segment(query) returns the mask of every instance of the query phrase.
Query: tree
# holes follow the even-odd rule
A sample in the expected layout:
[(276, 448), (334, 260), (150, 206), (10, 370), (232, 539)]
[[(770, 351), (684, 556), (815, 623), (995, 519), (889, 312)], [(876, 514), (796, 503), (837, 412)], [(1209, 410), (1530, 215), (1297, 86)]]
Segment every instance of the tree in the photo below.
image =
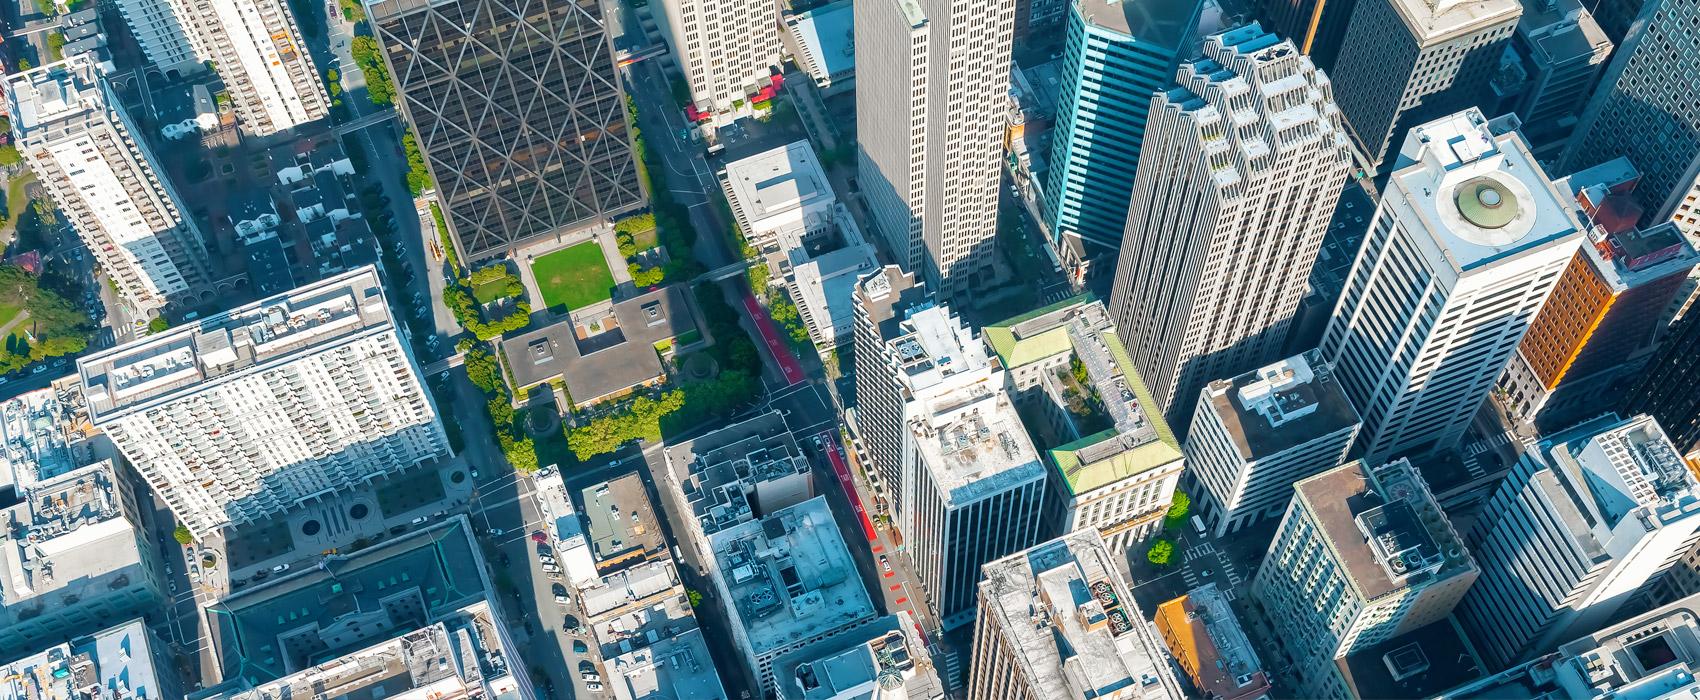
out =
[(375, 38), (367, 35), (354, 36), (350, 46), (352, 56), (356, 64), (365, 76), (369, 99), (375, 105), (388, 105), (393, 103), (395, 93), (392, 80), (378, 44)]
[(1190, 498), (1185, 492), (1177, 489), (1173, 495), (1171, 504), (1165, 516), (1165, 525), (1171, 529), (1179, 527), (1188, 516), (1190, 509)]
[(193, 538), (191, 533), (186, 526), (178, 524), (173, 532), (173, 537), (179, 544), (187, 546), (193, 542)]
[(150, 334), (157, 334), (169, 329), (170, 325), (169, 321), (162, 316), (156, 316), (149, 321), (148, 326), (148, 330)]
[(516, 471), (527, 474), (535, 472), (539, 468), (533, 440), (529, 438), (516, 438), (505, 435), (499, 435), (498, 440), (504, 455)]
[(34, 65), (26, 58), (21, 58), (17, 60), (17, 67), (19, 71), (30, 70)]
[(425, 163), (424, 158), (413, 132), (410, 130), (403, 133), (402, 143), (409, 169), (406, 178), (410, 192), (417, 197), (434, 184)]
[(0, 167), (7, 167), (15, 165), (22, 161), (21, 155), (15, 145), (9, 144), (0, 147)]
[(687, 598), (690, 605), (693, 609), (700, 607), (701, 603), (703, 599), (703, 595), (697, 590), (693, 588), (687, 588)]
[(1147, 560), (1154, 565), (1165, 566), (1172, 564), (1176, 548), (1174, 542), (1163, 537), (1153, 542), (1146, 554)]
[(66, 43), (66, 37), (61, 32), (50, 32), (46, 38), (46, 44), (50, 60), (55, 61), (63, 60), (63, 48)]

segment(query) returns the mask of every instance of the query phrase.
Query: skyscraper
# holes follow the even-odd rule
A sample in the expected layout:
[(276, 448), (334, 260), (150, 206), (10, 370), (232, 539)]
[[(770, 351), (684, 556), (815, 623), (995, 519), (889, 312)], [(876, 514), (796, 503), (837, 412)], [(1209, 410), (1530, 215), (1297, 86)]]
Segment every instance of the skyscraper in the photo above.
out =
[(1480, 573), (1425, 483), (1411, 463), (1402, 460), (1371, 469), (1358, 460), (1294, 483), (1295, 494), (1252, 584), (1252, 596), (1274, 626), (1281, 652), (1292, 662), (1298, 685), (1288, 689), (1300, 698), (1351, 698), (1338, 659), (1447, 617)]
[(79, 56), (8, 76), (8, 108), (18, 149), (115, 287), (119, 296), (146, 313), (191, 296), (196, 287), (209, 283), (207, 252), (199, 231), (181, 209), (178, 192), (156, 172), (156, 157), (136, 133), (136, 128), (88, 56)]
[(1628, 390), (1621, 401), (1621, 407), (1627, 414), (1646, 413), (1655, 417), (1679, 450), (1686, 454), (1700, 447), (1700, 391), (1695, 390), (1700, 384), (1700, 313), (1691, 312), (1675, 324), (1637, 383)]
[(873, 0), (855, 3), (859, 179), (877, 230), (905, 270), (921, 275), (933, 292), (951, 298), (970, 288), (990, 282), (995, 272), (993, 246), (1000, 190), (1006, 101), (1011, 60), (1014, 2), (1003, 0)]
[(975, 630), (968, 691), (969, 700), (1045, 700), (1094, 697), (1136, 700), (1176, 700), (1186, 696), (1120, 571), (1119, 553), (1106, 546), (1096, 529), (1087, 528), (987, 563), (978, 595), (979, 614)]
[(1316, 66), (1325, 71), (1333, 71), (1350, 19), (1359, 0), (1260, 0), (1257, 4), (1257, 15), (1277, 35), (1291, 40), (1300, 51), (1311, 57)]
[(1559, 150), (1580, 121), (1589, 97), (1613, 50), (1614, 44), (1579, 0), (1541, 0), (1527, 3), (1511, 41), (1524, 81), (1510, 87), (1512, 92), (1502, 104), (1502, 111), (1516, 113), (1523, 124), (1523, 131), (1537, 152), (1547, 156), (1546, 149)]
[(1694, 22), (1700, 21), (1700, 4), (1683, 1), (1650, 0), (1614, 55), (1565, 152), (1562, 165), (1568, 173), (1626, 155), (1642, 173), (1642, 181), (1635, 194), (1652, 221), (1669, 220), (1700, 175), (1700, 105), (1691, 98), (1700, 87), (1700, 32), (1693, 31)]
[(1292, 483), (1342, 464), (1361, 424), (1359, 418), (1329, 367), (1314, 349), (1230, 379), (1213, 381), (1201, 391), (1185, 451), (1192, 479), (1198, 484), (1199, 514), (1219, 536), (1284, 513), (1292, 494)]
[(330, 103), (322, 79), (303, 41), (289, 6), (282, 0), (167, 0), (199, 59), (212, 61), (232, 99), (242, 130), (262, 137), (326, 117)]
[(975, 593), (983, 565), (1041, 542), (1041, 511), (1046, 492), (1046, 474), (1011, 399), (1003, 389), (1002, 372), (995, 372), (988, 382), (961, 387), (906, 406), (901, 506), (895, 518), (918, 578), (943, 629), (950, 630), (972, 622), (975, 612)]
[(1469, 536), (1470, 547), (1480, 563), (1482, 575), (1460, 606), (1460, 620), (1491, 665), (1502, 667), (1546, 652), (1560, 641), (1593, 632), (1611, 620), (1622, 605), (1689, 551), (1700, 538), (1700, 485), (1655, 420), (1645, 415), (1622, 420), (1611, 414), (1559, 433), (1526, 450), (1487, 506), (1497, 517), (1481, 519)]
[(1328, 78), (1290, 44), (1252, 24), (1206, 37), (1203, 57), (1180, 65), (1176, 88), (1153, 96), (1109, 309), (1130, 354), (1172, 426), (1188, 425), (1195, 397), (1204, 383), (1268, 363), (1281, 348), (1346, 178), (1350, 155)]
[(1358, 0), (1332, 74), (1337, 85), (1335, 93), (1357, 149), (1368, 168), (1380, 168), (1386, 162), (1389, 149), (1405, 126), (1420, 123), (1474, 103), (1498, 64), (1503, 44), (1515, 29), (1523, 8), (1518, 0)]
[(1067, 15), (1066, 37), (1058, 76), (1062, 82), (1056, 119), (1051, 134), (1050, 170), (1043, 191), (1045, 212), (1054, 246), (1066, 236), (1075, 236), (1096, 247), (1118, 251), (1126, 222), (1127, 208), (1152, 95), (1168, 87), (1184, 51), (1188, 51), (1202, 3), (1195, 0), (1148, 3), (1099, 0), (1073, 1)]
[(101, 429), (198, 539), (225, 527), (264, 521), (303, 504), (369, 485), (374, 480), (450, 455), (445, 434), (406, 341), (391, 316), (377, 271), (369, 266), (79, 359), (78, 368), (92, 424)]
[(769, 0), (661, 0), (665, 14), (665, 36), (684, 75), (695, 107), (714, 116), (716, 125), (729, 122), (748, 111), (738, 109), (748, 103), (750, 95), (769, 85), (773, 69), (782, 62), (784, 51), (779, 32), (781, 21), (777, 4)]
[(1459, 439), (1582, 241), (1582, 227), (1572, 197), (1547, 178), (1518, 133), (1494, 133), (1479, 111), (1473, 109), (1411, 129), (1398, 158), (1401, 166), (1391, 176), (1321, 344), (1322, 357), (1334, 364), (1343, 389), (1364, 420), (1358, 441), (1370, 461), (1451, 446)]
[(384, 48), (399, 95), (400, 108), (411, 124), (434, 179), (444, 215), (465, 260), (498, 255), (525, 242), (592, 224), (644, 204), (627, 129), (625, 110), (599, 2), (592, 0), (451, 0), (379, 0), (368, 5), (367, 14)]

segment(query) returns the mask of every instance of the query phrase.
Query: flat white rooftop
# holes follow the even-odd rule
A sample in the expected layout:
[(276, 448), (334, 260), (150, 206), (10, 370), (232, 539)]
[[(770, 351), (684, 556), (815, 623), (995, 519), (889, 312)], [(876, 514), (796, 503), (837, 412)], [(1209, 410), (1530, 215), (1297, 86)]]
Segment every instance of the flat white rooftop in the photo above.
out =
[(808, 206), (828, 205), (835, 201), (834, 193), (809, 143), (805, 139), (728, 163), (725, 167), (725, 176), (735, 209), (741, 212), (746, 221), (758, 223), (766, 219)]
[(1046, 477), (1037, 452), (1010, 398), (1001, 385), (973, 384), (933, 399), (930, 413), (915, 415), (912, 409), (908, 424), (922, 461), (947, 503), (962, 505), (988, 495), (1003, 492), (1014, 485)]
[(900, 324), (901, 334), (888, 342), (888, 354), (898, 363), (902, 379), (913, 392), (917, 394), (954, 377), (990, 367), (985, 347), (972, 330), (944, 306), (933, 305), (929, 303), (912, 311)]
[[(175, 669), (156, 669), (153, 665), (159, 651), (152, 647), (158, 642), (146, 628), (142, 620), (138, 618), (95, 633), (72, 644), (58, 644), (34, 654), (0, 666), (0, 700), (81, 700), (88, 698), (119, 700), (151, 700), (168, 697), (158, 682), (163, 673), (175, 673)], [(100, 688), (103, 694), (85, 696), (84, 689)]]
[(1493, 134), (1480, 110), (1473, 108), (1414, 128), (1407, 134), (1390, 186), (1405, 206), (1395, 208), (1405, 226), (1415, 234), (1427, 233), (1458, 272), (1489, 266), (1540, 247), (1582, 235), (1579, 213), (1566, 188), (1562, 190), (1549, 179), (1518, 133)]
[(1439, 42), (1457, 35), (1494, 25), (1516, 21), (1524, 10), (1519, 0), (1392, 0), (1393, 5), (1418, 41), (1423, 44)]
[(8, 76), (8, 94), (14, 128), (23, 139), (33, 138), (59, 121), (75, 118), (105, 110), (104, 98), (98, 85), (94, 64), (84, 55), (80, 55)]
[(723, 700), (727, 696), (709, 653), (700, 629), (692, 628), (680, 634), (608, 659), (606, 666), (610, 677), (605, 682), (620, 700)]
[(1700, 486), (1687, 464), (1655, 419), (1645, 414), (1610, 424), (1591, 434), (1556, 446), (1551, 453), (1555, 460), (1554, 468), (1569, 471), (1567, 481), (1578, 491), (1579, 506), (1588, 508), (1593, 518), (1613, 525), (1637, 507), (1646, 506), (1654, 510), (1681, 509), (1700, 501)]
[(801, 263), (793, 268), (794, 288), (797, 298), (796, 303), (805, 309), (818, 326), (821, 333), (816, 342), (825, 345), (834, 344), (835, 339), (848, 337), (852, 333), (855, 309), (853, 294), (857, 281), (878, 269), (878, 263), (871, 245), (864, 243), (829, 252)]

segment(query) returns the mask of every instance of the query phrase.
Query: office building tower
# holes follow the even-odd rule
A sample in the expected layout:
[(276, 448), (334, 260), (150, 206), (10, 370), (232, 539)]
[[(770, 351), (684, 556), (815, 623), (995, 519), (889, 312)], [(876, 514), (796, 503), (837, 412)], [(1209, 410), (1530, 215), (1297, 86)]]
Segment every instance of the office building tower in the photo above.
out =
[(900, 610), (858, 629), (855, 633), (807, 647), (778, 659), (774, 665), (780, 700), (942, 700), (946, 689), (932, 660), (918, 624), (907, 610)]
[(876, 612), (824, 497), (816, 497), (758, 520), (751, 520), (710, 536), (714, 553), (710, 577), (729, 618), (731, 634), (746, 671), (763, 693), (776, 692), (778, 685), (773, 666), (778, 657), (854, 631), (876, 620)]
[(1357, 460), (1295, 483), (1293, 498), (1253, 582), (1252, 596), (1273, 626), (1282, 653), (1293, 666), (1298, 683), (1289, 691), (1300, 697), (1347, 699), (1350, 686), (1337, 662), (1350, 654), (1447, 617), (1478, 576), (1479, 570), (1440, 509), (1426, 483), (1410, 463), (1403, 459), (1374, 469)]
[(968, 692), (970, 700), (1060, 700), (1091, 697), (1112, 697), (1136, 700), (1179, 700), (1185, 693), (1163, 655), (1160, 644), (1119, 572), (1121, 553), (1106, 546), (1098, 532), (1089, 527), (985, 564), (985, 579), (979, 586), (979, 612), (974, 637)]
[(154, 0), (118, 0), (117, 8), (146, 60), (174, 79), (204, 68), (188, 35), (189, 29), (178, 17), (171, 3)]
[(1503, 405), (1513, 417), (1546, 432), (1564, 428), (1597, 415), (1615, 402), (1622, 388), (1618, 384), (1646, 362), (1663, 327), (1663, 315), (1694, 270), (1700, 256), (1670, 222), (1643, 229), (1633, 225), (1639, 211), (1631, 191), (1619, 191), (1623, 183), (1633, 184), (1637, 174), (1624, 158), (1574, 174), (1565, 181), (1590, 219), (1589, 239), (1569, 262), (1498, 382)]
[(973, 622), (975, 590), (983, 564), (1026, 548), (1041, 540), (1041, 516), (1046, 494), (1046, 473), (1003, 383), (1002, 372), (993, 370), (986, 381), (954, 387), (910, 402), (906, 407), (901, 487), (903, 493), (895, 521), (904, 538), (916, 574), (943, 629), (951, 630)]
[(1547, 178), (1517, 133), (1493, 133), (1479, 111), (1473, 109), (1411, 129), (1400, 155), (1402, 166), (1392, 174), (1321, 344), (1322, 357), (1333, 364), (1345, 393), (1364, 420), (1358, 441), (1370, 461), (1455, 445), (1494, 384), (1582, 240), (1582, 226), (1571, 196)]
[(1009, 86), (1015, 3), (996, 0), (876, 0), (855, 3), (859, 180), (876, 228), (903, 269), (919, 274), (935, 293), (951, 298), (994, 281), (994, 241), (1001, 183), (1006, 98)]
[(778, 4), (762, 0), (661, 0), (664, 17), (662, 36), (666, 39), (681, 72), (685, 77), (696, 118), (717, 127), (751, 114), (752, 97), (770, 86), (776, 69), (785, 57), (780, 35), (781, 21)]
[(1620, 405), (1626, 414), (1645, 413), (1656, 418), (1678, 450), (1685, 454), (1700, 448), (1700, 392), (1694, 389), (1700, 385), (1700, 314), (1691, 313), (1673, 326), (1654, 357), (1643, 371), (1639, 379), (1622, 397)]
[(1219, 536), (1285, 513), (1295, 482), (1341, 465), (1362, 423), (1330, 367), (1315, 349), (1238, 376), (1209, 383), (1201, 392), (1186, 446), (1186, 457), (1198, 497), (1198, 515)]
[(1635, 196), (1647, 211), (1647, 222), (1670, 220), (1700, 174), (1700, 105), (1690, 98), (1700, 86), (1700, 33), (1693, 32), (1693, 24), (1700, 19), (1700, 5), (1690, 2), (1649, 2), (1641, 17), (1635, 21), (1606, 70), (1562, 159), (1564, 171), (1576, 171), (1625, 155), (1643, 175)]
[(589, 0), (542, 0), (519, 17), (514, 6), (495, 0), (382, 0), (368, 4), (368, 19), (384, 48), (398, 94), (398, 105), (410, 124), (434, 181), (438, 201), (463, 261), (497, 256), (528, 242), (592, 225), (644, 205), (626, 120), (626, 112), (600, 4)]
[(375, 268), (366, 267), (79, 359), (78, 368), (92, 423), (103, 431), (196, 537), (203, 539), (223, 527), (260, 523), (306, 503), (335, 499), (340, 491), (357, 491), (377, 480), (450, 455), (445, 434), (408, 344), (393, 319)]
[(1076, 237), (1100, 250), (1119, 251), (1151, 97), (1169, 86), (1183, 53), (1193, 50), (1194, 28), (1203, 3), (1197, 0), (1155, 3), (1083, 0), (1070, 3), (1058, 76), (1062, 84), (1051, 134), (1048, 179), (1043, 188), (1045, 214), (1053, 246), (1061, 246), (1063, 237)]
[(1559, 642), (1601, 628), (1631, 598), (1656, 579), (1700, 541), (1700, 485), (1653, 418), (1644, 415), (1622, 420), (1609, 414), (1553, 436), (1526, 450), (1487, 506), (1497, 517), (1479, 521), (1470, 536), (1470, 547), (1480, 562), (1482, 575), (1460, 606), (1460, 620), (1489, 664), (1497, 669), (1538, 655)]
[(169, 182), (158, 175), (156, 156), (138, 136), (135, 125), (88, 55), (75, 57), (8, 76), (7, 105), (18, 150), (80, 237), (121, 298), (143, 312), (154, 312), (178, 300), (187, 302), (196, 290), (209, 282), (208, 255), (200, 233), (181, 205), (181, 198)]
[(1523, 3), (1523, 13), (1511, 38), (1510, 48), (1517, 62), (1501, 68), (1492, 81), (1500, 100), (1496, 114), (1515, 113), (1522, 124), (1522, 131), (1538, 155), (1549, 157), (1558, 155), (1580, 120), (1588, 99), (1614, 48), (1614, 44), (1579, 0), (1529, 0)]
[(1504, 43), (1515, 30), (1523, 8), (1518, 0), (1360, 0), (1354, 9), (1332, 76), (1339, 108), (1343, 112), (1362, 165), (1374, 171), (1388, 161), (1389, 150), (1408, 127), (1473, 104), (1486, 91), (1491, 74), (1498, 67)]
[(1505, 698), (1522, 697), (1602, 699), (1640, 697), (1675, 698), (1694, 696), (1700, 689), (1693, 670), (1700, 667), (1700, 597), (1689, 597), (1624, 620), (1566, 643), (1533, 660), (1465, 684), (1441, 694), (1449, 698)]
[(1006, 371), (1009, 386), (1044, 459), (1052, 492), (1045, 502), (1045, 532), (1058, 533), (1096, 527), (1117, 552), (1160, 527), (1186, 464), (1178, 440), (1163, 420), (1100, 301), (1084, 295), (983, 328), (985, 340)]
[(1229, 599), (1211, 582), (1158, 606), (1154, 620), (1159, 636), (1194, 688), (1208, 697), (1223, 700), (1257, 700), (1268, 697), (1271, 690), (1269, 676), (1263, 669), (1254, 648), (1229, 605)]
[(74, 642), (39, 646), (20, 659), (9, 652), (6, 658), (15, 660), (0, 665), (0, 678), (5, 678), (5, 685), (0, 687), (0, 699), (19, 700), (42, 698), (73, 700), (109, 697), (123, 700), (186, 697), (178, 679), (179, 667), (168, 646), (140, 617), (90, 633), (88, 625), (80, 629)]
[(686, 533), (700, 557), (713, 557), (710, 538), (716, 533), (753, 520), (757, 520), (816, 497), (809, 462), (788, 429), (784, 416), (775, 411), (714, 431), (694, 439), (671, 444), (663, 451), (667, 466), (666, 481), (679, 501), (691, 513)]
[(112, 462), (94, 455), (74, 389), (57, 386), (28, 392), (0, 404), (0, 439), (7, 449), (0, 461), (0, 522), (8, 524), (10, 534), (0, 546), (0, 571), (6, 571), (0, 590), (0, 658), (13, 658), (40, 648), (84, 636), (91, 627), (112, 625), (156, 609), (165, 601), (166, 582), (161, 569), (159, 547), (146, 529), (133, 487)]
[(291, 8), (284, 0), (166, 0), (199, 58), (212, 63), (230, 96), (243, 131), (260, 137), (288, 130), (327, 117), (330, 103), (322, 77), (303, 41)]
[(1206, 37), (1202, 58), (1181, 64), (1174, 88), (1153, 97), (1109, 308), (1126, 346), (1171, 426), (1188, 426), (1195, 397), (1205, 382), (1257, 367), (1278, 357), (1346, 178), (1350, 155), (1329, 80), (1289, 43), (1252, 24)]
[(857, 411), (855, 424), (866, 454), (876, 467), (868, 473), (893, 510), (902, 510), (905, 419), (912, 406), (926, 406), (941, 396), (976, 387), (1001, 387), (1001, 375), (989, 360), (983, 342), (946, 306), (934, 305), (913, 282), (913, 275), (904, 275), (891, 265), (879, 273), (863, 280), (857, 289)]
[(1256, 5), (1256, 13), (1261, 22), (1278, 36), (1291, 40), (1297, 49), (1309, 57), (1319, 69), (1332, 72), (1350, 20), (1358, 0), (1260, 0)]

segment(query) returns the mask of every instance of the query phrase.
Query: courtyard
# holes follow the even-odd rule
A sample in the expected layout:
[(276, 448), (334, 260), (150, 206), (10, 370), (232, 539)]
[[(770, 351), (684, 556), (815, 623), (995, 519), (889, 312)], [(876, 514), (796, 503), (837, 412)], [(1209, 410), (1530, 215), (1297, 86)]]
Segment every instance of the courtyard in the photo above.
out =
[(605, 260), (604, 254), (596, 240), (590, 240), (543, 255), (532, 262), (532, 272), (545, 306), (552, 308), (563, 306), (570, 310), (580, 309), (593, 304), (611, 299), (614, 286), (614, 280)]

